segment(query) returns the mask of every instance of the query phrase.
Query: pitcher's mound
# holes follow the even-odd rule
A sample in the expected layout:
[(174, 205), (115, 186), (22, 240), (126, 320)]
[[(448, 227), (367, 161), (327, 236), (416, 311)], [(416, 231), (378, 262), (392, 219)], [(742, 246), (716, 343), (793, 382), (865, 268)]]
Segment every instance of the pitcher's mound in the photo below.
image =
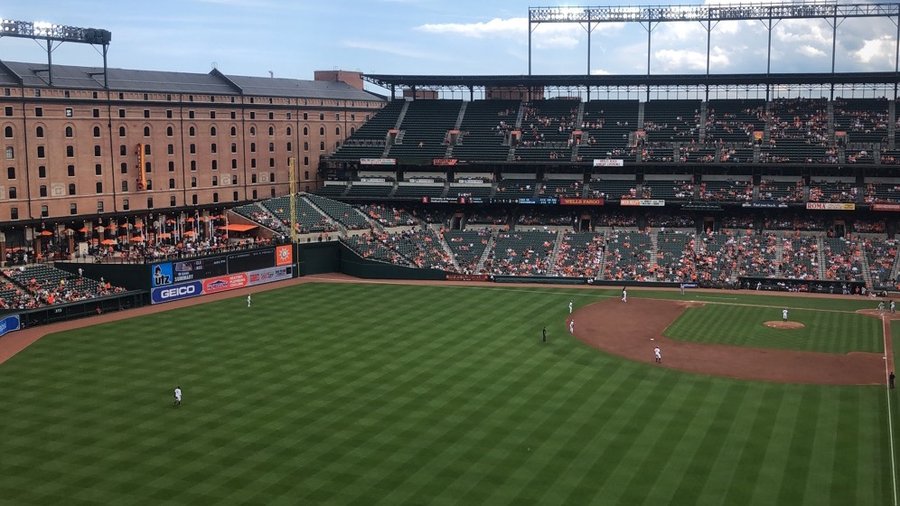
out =
[(806, 326), (800, 322), (788, 321), (766, 321), (764, 324), (765, 326), (778, 329), (796, 329), (803, 328)]

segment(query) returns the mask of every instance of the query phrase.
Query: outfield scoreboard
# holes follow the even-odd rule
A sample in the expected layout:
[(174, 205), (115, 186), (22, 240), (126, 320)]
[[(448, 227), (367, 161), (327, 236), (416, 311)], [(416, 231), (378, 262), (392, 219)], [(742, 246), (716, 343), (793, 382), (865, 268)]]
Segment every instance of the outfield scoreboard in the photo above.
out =
[(184, 260), (157, 263), (152, 265), (150, 270), (151, 300), (154, 304), (257, 285), (292, 278), (293, 274), (293, 254), (292, 245), (251, 249), (220, 255)]

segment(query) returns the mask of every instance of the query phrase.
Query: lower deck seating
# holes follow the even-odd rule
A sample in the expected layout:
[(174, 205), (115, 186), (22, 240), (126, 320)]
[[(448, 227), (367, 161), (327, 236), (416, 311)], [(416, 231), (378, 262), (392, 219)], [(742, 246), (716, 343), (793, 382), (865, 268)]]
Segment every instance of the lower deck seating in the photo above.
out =
[(606, 257), (604, 269), (604, 278), (608, 280), (625, 281), (650, 281), (650, 261), (652, 250), (651, 239), (647, 233), (635, 232), (613, 231), (607, 238)]

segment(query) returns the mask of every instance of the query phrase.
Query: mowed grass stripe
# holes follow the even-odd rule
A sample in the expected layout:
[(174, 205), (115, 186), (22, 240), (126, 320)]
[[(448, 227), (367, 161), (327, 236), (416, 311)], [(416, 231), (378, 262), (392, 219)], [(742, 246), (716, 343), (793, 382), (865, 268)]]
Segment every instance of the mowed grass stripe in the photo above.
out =
[[(347, 284), (303, 286), (255, 294), (252, 309), (237, 298), (47, 337), (0, 367), (0, 391), (6, 408), (0, 423), (0, 504), (147, 504), (324, 503), (335, 504), (456, 503), (461, 501), (496, 504), (604, 504), (611, 498), (646, 498), (642, 503), (719, 504), (741, 471), (751, 498), (736, 493), (736, 502), (778, 504), (852, 503), (881, 504), (890, 498), (883, 391), (863, 388), (796, 387), (702, 377), (621, 360), (588, 347), (566, 334), (567, 301), (585, 304), (597, 298), (597, 291), (504, 290)], [(746, 455), (746, 436), (759, 426), (771, 429), (757, 470)], [(773, 476), (796, 482), (803, 466), (812, 467), (800, 492), (781, 503)], [(811, 416), (822, 419), (818, 425), (798, 424), (800, 401), (812, 392), (821, 398)], [(788, 451), (797, 430), (813, 431), (806, 456), (797, 458)], [(178, 382), (185, 388), (185, 407), (171, 409), (171, 389)], [(836, 462), (849, 451), (856, 456), (844, 470)], [(759, 408), (781, 394), (780, 410)], [(550, 331), (551, 343), (539, 343), (543, 325)], [(848, 471), (857, 479), (837, 479)], [(813, 454), (822, 465), (809, 465)]]
[(881, 325), (877, 319), (862, 315), (831, 312), (796, 310), (790, 312), (789, 320), (802, 323), (806, 326), (800, 329), (777, 329), (764, 326), (765, 321), (781, 321), (781, 311), (762, 308), (741, 306), (710, 305), (702, 307), (689, 308), (665, 330), (665, 335), (674, 339), (704, 343), (836, 353), (846, 353), (854, 351), (881, 352), (883, 348)]

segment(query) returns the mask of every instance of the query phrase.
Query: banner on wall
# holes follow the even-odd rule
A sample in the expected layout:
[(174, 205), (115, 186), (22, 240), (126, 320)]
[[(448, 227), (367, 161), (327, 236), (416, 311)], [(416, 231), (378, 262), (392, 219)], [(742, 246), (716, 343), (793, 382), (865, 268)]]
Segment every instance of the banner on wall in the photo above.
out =
[(590, 206), (604, 206), (604, 198), (581, 198), (559, 197), (559, 205), (567, 205)]
[(396, 165), (396, 159), (392, 158), (361, 158), (359, 163), (362, 165), (382, 165), (389, 166)]
[(805, 205), (807, 210), (837, 210), (852, 211), (856, 209), (855, 203), (833, 203), (813, 202), (809, 202)]
[(593, 167), (620, 167), (624, 166), (624, 159), (593, 159)]
[(871, 209), (874, 211), (883, 211), (896, 212), (900, 212), (900, 204), (894, 203), (875, 203), (877, 204), (872, 204)]
[(620, 199), (620, 205), (623, 206), (652, 207), (665, 207), (665, 200), (661, 199)]
[(16, 331), (21, 328), (21, 321), (19, 315), (9, 315), (0, 320), (0, 337), (10, 332)]
[(246, 272), (214, 277), (166, 286), (156, 287), (151, 290), (151, 303), (156, 304), (170, 302), (178, 300), (216, 293), (288, 279), (292, 278), (293, 272), (293, 265), (267, 268)]

